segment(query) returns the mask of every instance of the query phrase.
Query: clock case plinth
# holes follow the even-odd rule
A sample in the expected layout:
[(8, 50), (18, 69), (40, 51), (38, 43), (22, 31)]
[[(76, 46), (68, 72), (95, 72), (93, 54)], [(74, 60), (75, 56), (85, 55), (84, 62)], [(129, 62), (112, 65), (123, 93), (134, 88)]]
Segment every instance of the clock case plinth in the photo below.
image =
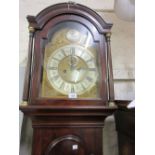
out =
[[(107, 23), (96, 13), (92, 10), (82, 5), (73, 3), (63, 3), (54, 5), (47, 8), (40, 12), (36, 17), (32, 16), (28, 16), (30, 36), (29, 37), (29, 50), (27, 70), (26, 72), (23, 98), (24, 104), (20, 104), (20, 109), (23, 113), (31, 118), (33, 129), (33, 144), (32, 155), (99, 155), (103, 155), (103, 143), (102, 130), (105, 118), (113, 113), (117, 108), (110, 108), (108, 103), (114, 100), (114, 93), (113, 82), (112, 67), (110, 45), (110, 31), (112, 24)], [(102, 76), (100, 93), (102, 98), (98, 99), (88, 99), (83, 100), (77, 99), (48, 99), (39, 97), (40, 80), (42, 71), (41, 66), (43, 59), (42, 54), (44, 44), (39, 38), (46, 39), (47, 32), (50, 27), (46, 26), (51, 22), (51, 27), (63, 21), (73, 21), (78, 22), (88, 27), (96, 41), (99, 42), (99, 51), (101, 58), (101, 62)], [(98, 34), (93, 32), (93, 27), (97, 28)], [(44, 36), (39, 36), (41, 31)]]

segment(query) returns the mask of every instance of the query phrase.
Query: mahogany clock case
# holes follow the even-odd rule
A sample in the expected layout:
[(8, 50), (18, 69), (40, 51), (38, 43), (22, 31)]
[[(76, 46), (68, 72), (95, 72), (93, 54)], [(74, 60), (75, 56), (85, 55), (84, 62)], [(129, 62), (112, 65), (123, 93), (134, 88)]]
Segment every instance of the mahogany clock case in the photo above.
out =
[[(27, 69), (25, 79), (23, 98), (24, 104), (20, 104), (20, 109), (23, 113), (31, 118), (33, 130), (33, 144), (32, 155), (103, 155), (103, 149), (102, 130), (105, 118), (113, 113), (117, 109), (109, 107), (108, 103), (114, 100), (114, 93), (113, 82), (112, 67), (110, 45), (110, 31), (112, 24), (107, 23), (95, 12), (89, 8), (82, 5), (68, 2), (70, 3), (62, 3), (51, 6), (43, 10), (36, 16), (28, 16), (29, 28), (30, 33), (29, 38), (29, 49)], [(93, 46), (96, 52), (97, 68), (99, 75), (100, 75), (95, 86), (90, 88), (88, 93), (75, 99), (64, 97), (54, 96), (47, 94), (46, 89), (42, 95), (43, 84), (47, 84), (46, 80), (47, 78), (43, 76), (46, 72), (44, 68), (46, 53), (46, 47), (50, 42), (54, 33), (65, 23), (70, 23), (70, 27), (77, 28), (79, 32), (83, 32), (83, 28), (87, 30), (91, 35)], [(76, 43), (76, 48), (82, 45)], [(97, 90), (93, 94), (90, 90)], [(93, 51), (91, 47), (88, 51)], [(76, 40), (75, 37), (72, 41)]]

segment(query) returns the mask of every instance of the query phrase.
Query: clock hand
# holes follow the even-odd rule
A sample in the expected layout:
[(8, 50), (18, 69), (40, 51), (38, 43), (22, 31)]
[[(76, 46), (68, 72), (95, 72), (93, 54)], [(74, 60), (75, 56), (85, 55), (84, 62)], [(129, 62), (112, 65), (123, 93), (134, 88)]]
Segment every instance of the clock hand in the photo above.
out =
[(71, 70), (75, 69), (76, 65), (76, 61), (75, 52), (75, 48), (73, 46), (70, 50), (71, 55), (70, 58), (70, 68)]
[(87, 70), (87, 68), (84, 68), (80, 67), (76, 69), (79, 71), (83, 70)]
[(71, 55), (70, 60), (70, 69), (73, 70), (73, 56), (74, 52), (73, 54), (73, 48), (71, 48), (70, 51)]
[(73, 57), (71, 55), (70, 60), (70, 64), (69, 62), (70, 70), (72, 70), (74, 69), (73, 62)]

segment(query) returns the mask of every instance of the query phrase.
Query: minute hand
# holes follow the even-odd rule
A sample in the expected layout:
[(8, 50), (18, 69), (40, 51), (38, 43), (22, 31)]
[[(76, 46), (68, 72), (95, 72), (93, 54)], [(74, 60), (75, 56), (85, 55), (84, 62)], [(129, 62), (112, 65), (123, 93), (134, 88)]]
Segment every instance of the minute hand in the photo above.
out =
[(78, 71), (83, 70), (92, 71), (96, 71), (96, 68), (83, 68), (79, 67), (81, 68), (77, 68)]
[(71, 57), (70, 61), (71, 59), (70, 63), (71, 69), (74, 69), (74, 59), (73, 59), (75, 55), (75, 48), (71, 48)]

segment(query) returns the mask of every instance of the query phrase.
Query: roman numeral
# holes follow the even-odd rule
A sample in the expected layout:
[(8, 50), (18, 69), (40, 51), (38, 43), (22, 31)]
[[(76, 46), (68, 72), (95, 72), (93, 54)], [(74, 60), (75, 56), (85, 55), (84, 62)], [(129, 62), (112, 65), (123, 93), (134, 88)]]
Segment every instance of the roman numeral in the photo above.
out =
[(51, 59), (57, 60), (55, 61), (60, 61), (60, 60), (54, 57)]
[(59, 68), (55, 67), (50, 67), (50, 66), (46, 69), (53, 70), (57, 70)]
[(53, 80), (57, 80), (59, 77), (59, 75), (56, 75), (50, 78)]
[(64, 50), (65, 49), (61, 49), (62, 54), (65, 56), (66, 56), (66, 54)]
[(96, 68), (88, 68), (88, 71), (96, 71)]
[(81, 83), (81, 86), (83, 89), (84, 90), (87, 88)]
[(71, 55), (74, 56), (75, 54), (75, 48), (73, 46), (70, 50)]
[(90, 82), (94, 81), (93, 80), (91, 77), (87, 76), (86, 79)]
[(94, 60), (93, 58), (90, 59), (85, 62), (90, 62)]
[(73, 84), (71, 88), (71, 93), (74, 93), (75, 91)]
[(66, 83), (62, 82), (59, 88), (62, 89), (63, 89), (65, 84)]

